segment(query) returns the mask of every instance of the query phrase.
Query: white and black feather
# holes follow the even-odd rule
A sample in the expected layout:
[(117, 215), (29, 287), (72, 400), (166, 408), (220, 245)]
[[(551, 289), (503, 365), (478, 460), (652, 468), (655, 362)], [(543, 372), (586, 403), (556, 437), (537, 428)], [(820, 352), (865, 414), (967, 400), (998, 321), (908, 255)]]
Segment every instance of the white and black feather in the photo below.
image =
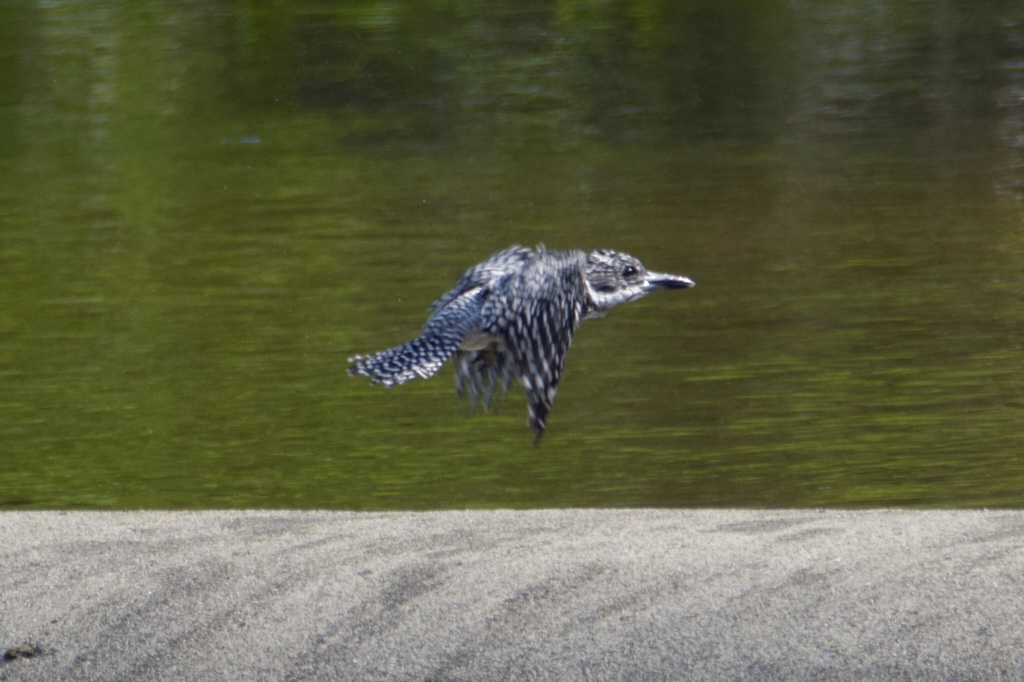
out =
[(641, 297), (658, 288), (686, 288), (694, 284), (684, 277), (649, 273), (635, 257), (607, 250), (561, 252), (512, 246), (468, 270), (453, 288), (434, 303), (420, 338), (375, 354), (350, 357), (349, 373), (367, 376), (375, 384), (390, 386), (433, 376), (449, 358), (456, 356), (456, 384), (459, 394), (489, 405), (496, 389), (506, 393), (512, 376), (523, 386), (528, 401), (529, 423), (538, 439), (543, 434), (564, 368), (565, 358), (581, 319), (601, 316), (617, 305)]

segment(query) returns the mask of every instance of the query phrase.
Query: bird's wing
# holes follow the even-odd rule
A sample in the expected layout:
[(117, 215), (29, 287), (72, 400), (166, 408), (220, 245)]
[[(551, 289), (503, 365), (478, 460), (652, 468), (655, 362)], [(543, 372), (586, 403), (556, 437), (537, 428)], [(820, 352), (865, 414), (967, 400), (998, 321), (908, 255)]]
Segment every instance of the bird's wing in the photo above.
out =
[(567, 352), (583, 313), (585, 301), (585, 261), (582, 251), (552, 252), (541, 249), (534, 257), (492, 289), (483, 306), (481, 317), (486, 331), (498, 337), (511, 357), (513, 371), (522, 384), (527, 395), (530, 425), (539, 439), (543, 433), (562, 373)]
[(474, 266), (465, 273), (454, 287), (431, 305), (430, 310), (433, 314), (472, 289), (486, 286), (493, 283), (502, 276), (517, 271), (534, 256), (533, 250), (517, 245), (515, 245), (494, 254), (487, 260)]

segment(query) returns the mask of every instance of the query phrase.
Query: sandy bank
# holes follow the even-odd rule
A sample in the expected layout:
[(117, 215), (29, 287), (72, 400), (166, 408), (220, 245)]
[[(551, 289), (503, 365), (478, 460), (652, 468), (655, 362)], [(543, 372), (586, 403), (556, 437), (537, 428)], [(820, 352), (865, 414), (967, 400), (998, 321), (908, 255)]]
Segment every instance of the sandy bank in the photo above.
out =
[(283, 512), (0, 513), (0, 651), (27, 644), (35, 656), (0, 662), (0, 680), (465, 680), (824, 679), (1024, 680), (1024, 511), (895, 511), (571, 510), (567, 511), (396, 513)]

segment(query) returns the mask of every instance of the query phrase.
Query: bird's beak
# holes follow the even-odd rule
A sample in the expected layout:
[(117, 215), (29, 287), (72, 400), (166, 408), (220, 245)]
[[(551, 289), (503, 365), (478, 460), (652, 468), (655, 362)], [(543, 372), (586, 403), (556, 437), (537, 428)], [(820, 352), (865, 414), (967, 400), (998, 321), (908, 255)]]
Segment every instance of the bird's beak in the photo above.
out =
[(646, 287), (649, 291), (691, 288), (695, 286), (695, 282), (687, 277), (663, 273), (647, 272)]

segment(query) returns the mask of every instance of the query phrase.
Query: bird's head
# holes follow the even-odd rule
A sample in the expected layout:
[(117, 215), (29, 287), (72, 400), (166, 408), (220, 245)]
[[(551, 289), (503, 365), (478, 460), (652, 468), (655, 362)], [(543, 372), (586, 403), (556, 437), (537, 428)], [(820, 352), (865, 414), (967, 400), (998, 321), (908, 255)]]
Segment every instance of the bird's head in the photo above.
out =
[(601, 249), (588, 252), (586, 262), (586, 278), (588, 298), (588, 307), (585, 317), (589, 318), (600, 317), (618, 305), (641, 298), (654, 291), (661, 290), (690, 288), (696, 285), (691, 279), (682, 276), (648, 271), (640, 261), (631, 255), (610, 250)]

